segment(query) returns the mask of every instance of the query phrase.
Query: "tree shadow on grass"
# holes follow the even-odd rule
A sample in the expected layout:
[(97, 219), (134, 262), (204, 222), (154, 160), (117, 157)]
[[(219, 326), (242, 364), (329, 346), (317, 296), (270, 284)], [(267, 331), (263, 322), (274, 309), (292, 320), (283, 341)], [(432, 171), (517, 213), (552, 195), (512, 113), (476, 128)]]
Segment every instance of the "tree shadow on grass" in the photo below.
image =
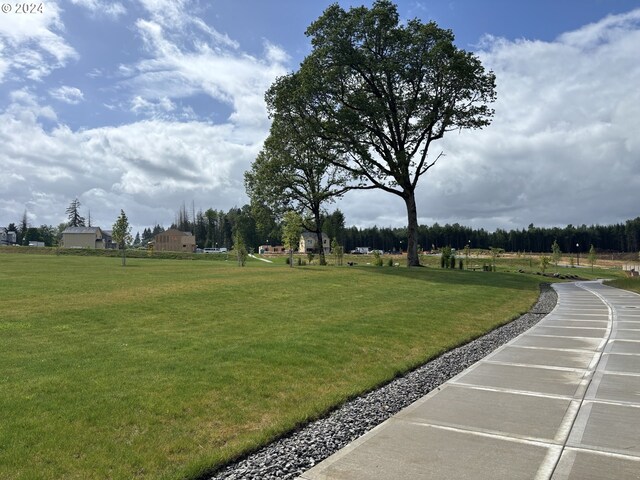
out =
[(382, 275), (439, 284), (446, 284), (454, 286), (474, 285), (487, 287), (504, 288), (519, 290), (531, 290), (541, 283), (549, 283), (548, 277), (541, 278), (527, 274), (504, 272), (489, 272), (462, 270), (440, 269), (425, 267), (415, 268), (385, 267), (361, 267), (355, 266), (349, 268), (356, 268), (371, 275)]

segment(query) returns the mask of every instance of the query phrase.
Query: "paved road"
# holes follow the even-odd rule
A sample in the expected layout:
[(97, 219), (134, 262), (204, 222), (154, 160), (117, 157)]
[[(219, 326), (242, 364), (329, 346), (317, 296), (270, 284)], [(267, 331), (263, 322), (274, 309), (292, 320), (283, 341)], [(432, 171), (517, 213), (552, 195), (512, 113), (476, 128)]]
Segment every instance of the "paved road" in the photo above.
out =
[(492, 479), (614, 480), (640, 479), (640, 295), (604, 286), (596, 281), (554, 285), (559, 297), (557, 307), (537, 325), (302, 475), (299, 480), (449, 479)]

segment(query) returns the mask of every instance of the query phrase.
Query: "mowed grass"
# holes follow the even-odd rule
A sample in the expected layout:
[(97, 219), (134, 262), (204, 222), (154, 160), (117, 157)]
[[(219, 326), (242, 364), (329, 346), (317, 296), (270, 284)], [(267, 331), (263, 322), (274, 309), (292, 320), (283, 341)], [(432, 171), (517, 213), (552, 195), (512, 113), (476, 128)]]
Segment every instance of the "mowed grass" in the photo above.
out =
[(122, 269), (119, 259), (2, 254), (0, 262), (0, 479), (158, 479), (194, 478), (327, 412), (331, 408), (503, 323), (529, 309), (537, 297), (539, 277), (516, 274), (377, 267), (284, 267), (252, 261), (243, 269), (232, 263), (133, 259)]
[(630, 277), (626, 278), (621, 278), (615, 279), (605, 282), (608, 285), (638, 293), (640, 294), (640, 277)]

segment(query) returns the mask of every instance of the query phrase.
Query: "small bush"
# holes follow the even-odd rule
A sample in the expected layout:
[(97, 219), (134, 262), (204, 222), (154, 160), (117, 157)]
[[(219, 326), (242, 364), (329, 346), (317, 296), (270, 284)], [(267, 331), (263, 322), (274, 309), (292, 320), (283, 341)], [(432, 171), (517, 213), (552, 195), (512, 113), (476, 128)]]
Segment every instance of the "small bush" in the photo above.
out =
[(543, 274), (544, 274), (546, 270), (551, 262), (551, 260), (550, 258), (546, 256), (542, 256), (540, 259), (540, 268)]
[(383, 260), (379, 252), (377, 251), (375, 251), (373, 255), (374, 255), (373, 265), (376, 266), (380, 267), (383, 266)]
[(394, 263), (392, 258), (389, 258), (387, 261), (387, 266), (392, 267), (394, 266)]
[(463, 259), (460, 259), (459, 262), (459, 269), (462, 270), (464, 269), (464, 264)]
[(455, 268), (455, 255), (452, 250), (451, 246), (446, 246), (441, 249), (441, 268)]

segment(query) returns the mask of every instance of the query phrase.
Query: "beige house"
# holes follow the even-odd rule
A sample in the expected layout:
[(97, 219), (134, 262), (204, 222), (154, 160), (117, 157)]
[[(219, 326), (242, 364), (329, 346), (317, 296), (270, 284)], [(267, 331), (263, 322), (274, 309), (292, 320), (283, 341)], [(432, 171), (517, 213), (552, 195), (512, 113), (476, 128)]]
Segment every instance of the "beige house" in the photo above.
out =
[(62, 244), (64, 248), (77, 248), (100, 249), (110, 248), (111, 239), (109, 235), (107, 235), (98, 227), (67, 227), (62, 233)]
[[(317, 233), (313, 232), (305, 231), (301, 234), (298, 251), (302, 253), (313, 252), (319, 252), (319, 249)], [(330, 243), (328, 235), (322, 232), (322, 247), (326, 256), (330, 253)]]
[(170, 229), (156, 235), (154, 238), (154, 251), (173, 251), (194, 253), (196, 249), (196, 238), (191, 232), (183, 232), (176, 229)]

